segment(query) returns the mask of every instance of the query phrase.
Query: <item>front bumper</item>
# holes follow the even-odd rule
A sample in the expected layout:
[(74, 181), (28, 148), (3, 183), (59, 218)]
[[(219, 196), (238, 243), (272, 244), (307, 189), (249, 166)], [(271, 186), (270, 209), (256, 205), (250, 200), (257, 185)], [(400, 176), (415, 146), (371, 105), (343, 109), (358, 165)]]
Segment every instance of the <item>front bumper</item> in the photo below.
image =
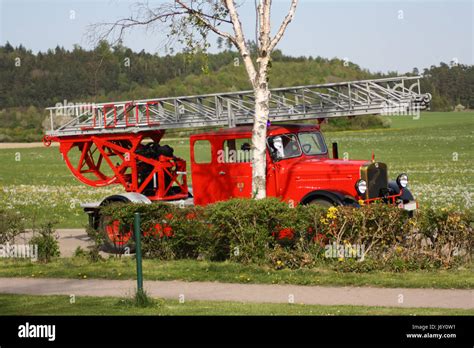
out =
[(406, 203), (404, 203), (402, 202), (398, 204), (398, 207), (407, 211), (413, 211), (417, 209), (418, 209), (418, 203), (415, 201), (410, 201)]
[(396, 205), (401, 209), (408, 211), (413, 211), (418, 209), (418, 205), (417, 201), (413, 199), (407, 200), (402, 198), (403, 190), (398, 193), (393, 195), (391, 195), (384, 197), (380, 197), (363, 200), (364, 204), (369, 204), (377, 201), (379, 202), (381, 201), (390, 204)]

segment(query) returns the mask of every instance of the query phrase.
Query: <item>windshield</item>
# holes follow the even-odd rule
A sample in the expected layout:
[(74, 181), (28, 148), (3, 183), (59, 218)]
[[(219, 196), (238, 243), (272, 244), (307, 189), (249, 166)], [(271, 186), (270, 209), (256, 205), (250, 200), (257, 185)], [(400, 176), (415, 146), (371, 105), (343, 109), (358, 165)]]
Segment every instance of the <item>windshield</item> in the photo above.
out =
[(307, 155), (312, 155), (325, 154), (327, 150), (326, 146), (321, 134), (318, 132), (302, 132), (297, 134), (283, 134), (268, 138), (268, 145), (271, 157), (275, 160), (279, 160), (288, 158), (297, 157), (303, 153)]
[(325, 154), (327, 151), (326, 145), (323, 139), (321, 134), (318, 132), (302, 132), (298, 133), (298, 137), (302, 151), (307, 155), (314, 155)]

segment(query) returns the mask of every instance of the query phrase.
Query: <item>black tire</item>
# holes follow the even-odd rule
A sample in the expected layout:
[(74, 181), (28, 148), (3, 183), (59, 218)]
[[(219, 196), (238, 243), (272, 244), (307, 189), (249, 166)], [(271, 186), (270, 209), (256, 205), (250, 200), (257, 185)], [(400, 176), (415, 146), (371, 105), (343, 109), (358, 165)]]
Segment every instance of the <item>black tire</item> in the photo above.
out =
[(307, 203), (309, 205), (316, 205), (327, 209), (335, 205), (334, 203), (326, 199), (320, 198), (316, 198)]

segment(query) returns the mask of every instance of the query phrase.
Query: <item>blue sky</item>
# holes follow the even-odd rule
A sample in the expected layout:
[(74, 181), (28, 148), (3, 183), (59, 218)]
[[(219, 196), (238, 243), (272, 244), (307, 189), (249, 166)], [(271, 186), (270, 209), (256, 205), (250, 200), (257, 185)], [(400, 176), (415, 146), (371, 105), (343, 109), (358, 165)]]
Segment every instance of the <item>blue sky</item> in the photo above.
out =
[[(381, 0), (361, 1), (340, 1), (300, 0), (295, 18), (278, 47), (286, 54), (344, 58), (372, 71), (411, 71), (415, 66), (420, 69), (455, 59), (462, 64), (474, 64), (474, 0), (416, 1), (385, 1)], [(0, 41), (3, 45), (7, 40), (14, 46), (21, 44), (34, 51), (50, 49), (59, 45), (71, 49), (74, 43), (86, 47), (91, 47), (85, 36), (88, 24), (114, 20), (129, 15), (135, 1), (129, 0), (70, 1), (50, 0), (0, 0)], [(150, 52), (164, 53), (163, 36), (158, 32), (148, 32), (136, 28), (125, 37), (124, 44), (138, 51), (144, 49)], [(254, 0), (241, 1), (240, 13), (248, 39), (254, 38)], [(289, 0), (273, 0), (272, 23), (275, 30), (288, 9)]]

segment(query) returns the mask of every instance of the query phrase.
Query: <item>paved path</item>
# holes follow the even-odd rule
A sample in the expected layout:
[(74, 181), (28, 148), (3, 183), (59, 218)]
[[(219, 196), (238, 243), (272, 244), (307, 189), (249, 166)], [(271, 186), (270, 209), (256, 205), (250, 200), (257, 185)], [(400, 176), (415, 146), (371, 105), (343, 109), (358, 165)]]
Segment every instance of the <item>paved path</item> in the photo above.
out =
[[(352, 305), (375, 306), (407, 307), (459, 308), (474, 309), (474, 290), (424, 289), (349, 287), (331, 287), (283, 285), (243, 284), (234, 284), (211, 282), (157, 281), (145, 281), (145, 288), (150, 296), (178, 300), (184, 296), (184, 300), (200, 300), (268, 303), (288, 303), (292, 298), (295, 303), (329, 305)], [(0, 278), (0, 293), (47, 295), (104, 296), (131, 296), (134, 292), (136, 282), (132, 280), (98, 280), (10, 278)]]
[[(151, 296), (178, 300), (180, 296), (184, 295), (185, 300), (214, 300), (248, 302), (288, 303), (292, 297), (295, 303), (332, 305), (355, 305), (378, 306), (459, 308), (474, 309), (474, 290), (414, 289), (391, 288), (353, 287), (330, 287), (286, 285), (230, 284), (211, 282), (155, 281), (145, 281), (145, 287)], [(119, 280), (103, 280), (47, 279), (12, 278), (0, 278), (0, 293), (10, 293), (48, 295), (57, 294), (83, 296), (130, 296), (134, 291), (136, 285), (135, 281)], [(71, 257), (78, 246), (86, 250), (91, 243), (84, 229), (58, 229), (61, 257)], [(27, 233), (19, 238), (27, 240), (31, 237), (31, 233)]]
[[(58, 229), (54, 232), (59, 238), (58, 240), (60, 249), (61, 257), (72, 257), (77, 247), (81, 247), (82, 249), (87, 250), (88, 246), (92, 245), (93, 243), (86, 233), (85, 229)], [(17, 243), (27, 242), (32, 236), (32, 231), (27, 232), (19, 235), (16, 239)]]

